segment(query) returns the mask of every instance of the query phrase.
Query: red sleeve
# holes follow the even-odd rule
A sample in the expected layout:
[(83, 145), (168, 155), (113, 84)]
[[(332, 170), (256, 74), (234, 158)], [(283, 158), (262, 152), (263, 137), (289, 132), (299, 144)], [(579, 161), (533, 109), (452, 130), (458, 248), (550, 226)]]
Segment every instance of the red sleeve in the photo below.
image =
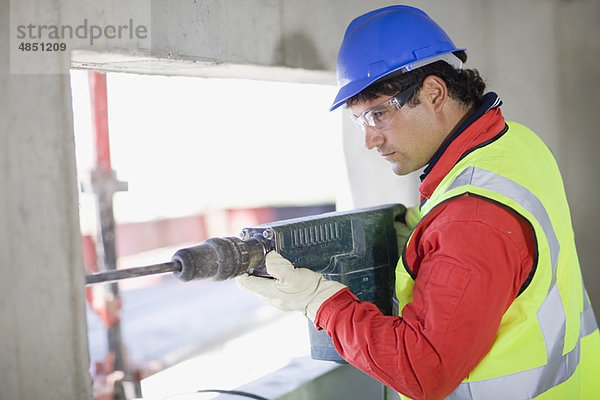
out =
[(520, 216), (492, 202), (471, 196), (464, 196), (441, 205), (435, 211), (439, 213), (420, 235), (417, 252), (422, 253), (413, 291), (413, 301), (404, 307), (401, 317), (385, 316), (371, 303), (361, 302), (348, 290), (341, 291), (325, 302), (318, 311), (315, 322), (317, 328), (326, 330), (332, 338), (337, 350), (348, 362), (392, 388), (413, 399), (441, 399), (453, 391), (490, 349), (503, 315), (529, 276), (535, 259), (535, 242), (531, 226)]

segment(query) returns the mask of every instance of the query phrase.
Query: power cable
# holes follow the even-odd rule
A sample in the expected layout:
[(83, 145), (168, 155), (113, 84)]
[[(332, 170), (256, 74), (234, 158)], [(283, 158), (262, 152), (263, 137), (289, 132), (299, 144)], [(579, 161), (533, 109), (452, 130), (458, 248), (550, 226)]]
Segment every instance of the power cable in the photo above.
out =
[(254, 394), (242, 391), (232, 390), (209, 389), (208, 389), (204, 389), (206, 390), (198, 390), (197, 393), (203, 393), (212, 392), (217, 393), (230, 394), (244, 397), (251, 398), (257, 400), (270, 400), (266, 398), (255, 394)]
[(165, 398), (162, 400), (167, 400), (172, 398), (189, 395), (193, 393), (216, 393), (227, 394), (249, 398), (257, 400), (270, 400), (266, 398), (252, 393), (236, 390), (209, 389), (201, 389), (194, 392), (183, 393), (177, 394), (172, 395)]

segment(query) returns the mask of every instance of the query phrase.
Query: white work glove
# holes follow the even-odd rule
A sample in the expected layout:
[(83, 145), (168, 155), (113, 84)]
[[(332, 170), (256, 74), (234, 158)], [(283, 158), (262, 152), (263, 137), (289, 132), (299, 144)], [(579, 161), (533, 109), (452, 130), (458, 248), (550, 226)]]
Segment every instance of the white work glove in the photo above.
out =
[(239, 287), (256, 295), (264, 302), (284, 311), (300, 311), (312, 321), (314, 322), (316, 314), (322, 303), (340, 290), (347, 286), (335, 281), (327, 280), (323, 275), (304, 268), (296, 268), (286, 259), (273, 250), (267, 254), (265, 260), (267, 272), (275, 279), (253, 276), (245, 274), (235, 278)]

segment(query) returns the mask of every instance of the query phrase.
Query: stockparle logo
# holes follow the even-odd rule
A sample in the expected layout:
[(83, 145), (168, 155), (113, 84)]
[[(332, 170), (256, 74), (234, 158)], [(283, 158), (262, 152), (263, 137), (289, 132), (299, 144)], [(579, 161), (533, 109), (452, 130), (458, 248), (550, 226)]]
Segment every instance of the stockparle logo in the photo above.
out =
[(19, 0), (11, 0), (10, 39), (10, 54), (11, 74), (59, 74), (68, 73), (71, 63), (71, 52), (78, 51), (97, 53), (108, 53), (115, 52), (129, 54), (148, 54), (151, 49), (150, 21), (151, 17), (150, 2), (146, 0), (131, 0), (130, 7), (131, 15), (119, 15), (105, 4), (89, 3), (82, 3), (77, 7), (62, 9), (58, 12), (50, 3), (45, 10), (36, 9)]

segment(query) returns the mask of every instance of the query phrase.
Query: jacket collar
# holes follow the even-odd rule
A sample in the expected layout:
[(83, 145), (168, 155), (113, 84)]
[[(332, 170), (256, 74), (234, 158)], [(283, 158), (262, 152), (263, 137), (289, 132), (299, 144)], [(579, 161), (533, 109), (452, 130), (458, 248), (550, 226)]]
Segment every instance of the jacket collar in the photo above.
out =
[(420, 177), (422, 182), (419, 188), (421, 202), (429, 198), (442, 180), (466, 152), (491, 139), (503, 130), (505, 122), (500, 109), (502, 102), (496, 93), (490, 92), (483, 96), (481, 104), (453, 133), (432, 158)]

